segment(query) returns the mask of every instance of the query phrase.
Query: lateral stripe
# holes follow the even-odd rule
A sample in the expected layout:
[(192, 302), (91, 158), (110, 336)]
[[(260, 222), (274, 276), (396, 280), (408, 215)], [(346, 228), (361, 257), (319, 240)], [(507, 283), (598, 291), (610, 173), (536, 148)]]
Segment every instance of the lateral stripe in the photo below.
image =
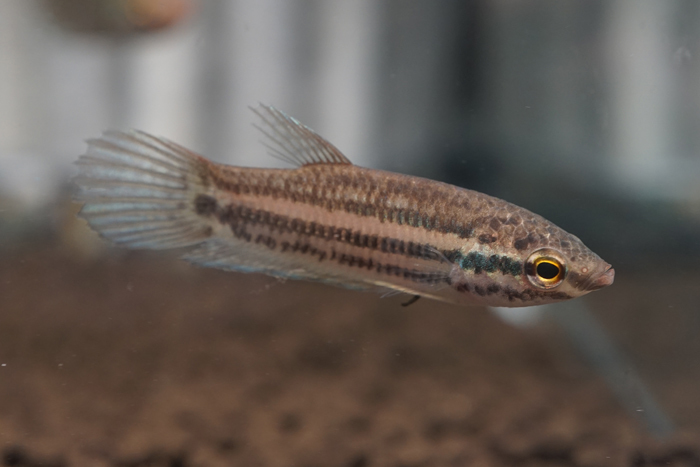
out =
[(234, 234), (245, 225), (268, 227), (271, 232), (292, 233), (302, 236), (311, 237), (348, 244), (352, 246), (415, 258), (434, 261), (447, 261), (457, 264), (464, 270), (479, 274), (483, 272), (490, 273), (498, 271), (505, 275), (519, 276), (522, 272), (522, 263), (506, 256), (496, 255), (488, 256), (478, 252), (471, 252), (465, 255), (459, 250), (439, 250), (432, 245), (400, 240), (395, 238), (364, 234), (360, 231), (324, 225), (319, 223), (272, 213), (265, 210), (249, 208), (241, 205), (229, 205), (221, 208), (214, 198), (206, 195), (199, 195), (195, 200), (195, 209), (197, 214), (205, 216), (214, 215), (221, 224), (230, 226)]
[[(414, 188), (404, 181), (390, 180), (383, 191), (378, 191), (374, 197), (377, 201), (373, 203), (361, 198), (366, 198), (367, 193), (358, 190), (364, 182), (357, 177), (352, 177), (346, 174), (330, 174), (324, 177), (325, 185), (311, 190), (293, 189), (291, 187), (302, 187), (309, 184), (313, 186), (313, 181), (305, 183), (297, 180), (287, 179), (283, 185), (276, 185), (266, 178), (252, 180), (223, 173), (212, 172), (210, 175), (215, 186), (219, 189), (235, 195), (259, 196), (292, 201), (322, 208), (330, 212), (341, 211), (362, 217), (372, 217), (381, 221), (436, 231), (445, 234), (453, 234), (463, 239), (474, 238), (474, 230), (470, 223), (464, 223), (453, 217), (444, 217), (438, 214), (428, 215), (415, 209), (405, 208), (392, 208), (377, 200), (386, 200), (393, 197), (398, 193), (411, 193)], [(331, 190), (339, 187), (350, 187), (354, 193), (344, 193), (338, 197), (331, 197)], [(462, 200), (460, 209), (468, 208)], [(305, 170), (310, 170), (314, 167), (306, 167)], [(376, 187), (370, 185), (367, 189)], [(434, 197), (439, 198), (437, 192)]]

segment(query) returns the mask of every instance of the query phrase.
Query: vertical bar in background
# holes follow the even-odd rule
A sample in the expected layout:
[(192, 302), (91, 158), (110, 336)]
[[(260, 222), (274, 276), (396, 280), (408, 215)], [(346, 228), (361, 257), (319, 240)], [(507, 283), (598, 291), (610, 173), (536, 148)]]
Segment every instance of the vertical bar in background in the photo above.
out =
[(32, 99), (39, 87), (37, 84), (41, 75), (33, 72), (37, 68), (33, 53), (39, 49), (38, 40), (31, 34), (32, 28), (36, 23), (32, 15), (34, 5), (22, 0), (8, 0), (0, 2), (0, 216), (4, 213), (6, 197), (19, 205), (40, 203), (47, 193), (39, 193), (26, 182), (35, 177), (36, 168), (42, 163), (41, 158), (29, 153), (36, 135), (33, 130), (39, 130), (41, 126), (34, 116), (42, 114)]
[(444, 130), (442, 113), (452, 101), (446, 101), (445, 70), (452, 70), (451, 64), (454, 59), (450, 52), (451, 30), (452, 23), (450, 16), (455, 6), (454, 2), (397, 1), (384, 2), (385, 18), (382, 27), (384, 31), (381, 39), (383, 51), (380, 69), (382, 117), (378, 125), (381, 131), (381, 152), (388, 159), (382, 164), (384, 168), (404, 172), (410, 167), (425, 167), (426, 158), (435, 158), (435, 139)]
[(111, 70), (104, 43), (95, 41), (94, 37), (75, 35), (53, 30), (45, 38), (44, 50), (46, 55), (42, 57), (45, 68), (44, 98), (34, 98), (37, 104), (44, 107), (42, 117), (45, 121), (45, 127), (41, 137), (42, 143), (41, 154), (52, 157), (60, 157), (62, 164), (68, 167), (85, 148), (84, 141), (87, 137), (96, 136), (111, 124), (109, 103), (110, 91), (109, 83)]
[(25, 191), (20, 196), (38, 205), (50, 200), (59, 184), (71, 175), (74, 158), (83, 151), (85, 138), (98, 135), (106, 128), (123, 128), (136, 127), (167, 136), (187, 144), (192, 142), (192, 124), (194, 52), (195, 37), (191, 27), (182, 26), (156, 34), (142, 34), (129, 38), (105, 36), (65, 30), (51, 23), (52, 16), (39, 8), (46, 4), (11, 0), (0, 4), (0, 21), (10, 23), (1, 29), (8, 40), (1, 40), (3, 77), (0, 81), (0, 92), (3, 96), (3, 111), (0, 117), (0, 140), (14, 149), (9, 155), (17, 158), (17, 164), (8, 164), (8, 179)]
[(114, 108), (114, 126), (118, 128), (137, 128), (175, 141), (187, 147), (196, 147), (196, 126), (197, 116), (193, 110), (196, 106), (197, 63), (196, 59), (198, 51), (197, 39), (201, 26), (201, 20), (191, 20), (170, 30), (141, 36), (127, 41), (115, 43), (110, 55), (111, 65), (110, 85), (111, 103)]
[(667, 46), (675, 2), (659, 2), (652, 0), (625, 0), (611, 3), (609, 7), (608, 42), (608, 69), (610, 77), (610, 89), (611, 157), (609, 170), (615, 179), (617, 186), (633, 193), (656, 197), (665, 195), (664, 191), (678, 188), (677, 183), (669, 183), (673, 178), (673, 159), (671, 138), (673, 121), (670, 96), (672, 80), (673, 49)]
[(202, 117), (200, 127), (208, 158), (231, 164), (262, 167), (280, 165), (275, 159), (268, 156), (259, 142), (261, 136), (250, 126), (255, 117), (247, 107), (260, 102), (273, 105), (291, 113), (295, 111), (288, 106), (296, 89), (292, 72), (294, 68), (293, 43), (295, 37), (293, 27), (294, 19), (293, 12), (299, 2), (272, 0), (235, 0), (223, 2), (210, 2), (205, 4), (208, 28), (203, 32), (207, 56), (203, 57), (204, 100), (208, 105), (201, 111)]
[(350, 158), (356, 164), (370, 167), (377, 166), (376, 123), (379, 104), (377, 91), (380, 55), (380, 32), (382, 16), (381, 3), (373, 0), (344, 0), (346, 1), (319, 2), (320, 40), (318, 63), (318, 83), (315, 104), (319, 111), (320, 117), (315, 129), (327, 138)]
[(104, 127), (104, 74), (106, 63), (93, 39), (67, 34), (47, 23), (52, 18), (40, 9), (42, 3), (17, 0), (0, 1), (0, 47), (1, 51), (0, 100), (0, 140), (3, 146), (0, 151), (3, 190), (22, 204), (24, 209), (40, 206), (54, 199), (56, 190), (70, 172), (75, 156), (84, 149), (84, 141), (89, 131), (96, 132)]
[(191, 146), (194, 138), (193, 122), (195, 117), (191, 111), (194, 101), (194, 81), (195, 33), (191, 24), (185, 24), (163, 32), (126, 37), (97, 37), (93, 35), (52, 31), (53, 36), (46, 45), (48, 49), (48, 76), (51, 81), (46, 101), (48, 120), (46, 154), (59, 153), (68, 166), (83, 150), (85, 138), (98, 135), (106, 128), (138, 128)]
[(30, 27), (26, 11), (30, 5), (20, 0), (7, 0), (0, 3), (0, 110), (0, 158), (10, 151), (18, 150), (27, 141), (26, 126), (29, 121), (30, 106), (26, 105), (31, 94), (28, 84), (32, 82), (28, 60), (31, 55), (32, 44), (28, 37)]
[(506, 0), (484, 2), (482, 29), (484, 33), (482, 48), (482, 74), (490, 78), (483, 80), (485, 98), (484, 117), (488, 145), (507, 158), (509, 166), (518, 171), (531, 169), (534, 163), (568, 177), (573, 182), (584, 183), (591, 172), (600, 170), (598, 159), (600, 148), (596, 147), (598, 123), (591, 115), (591, 100), (598, 98), (583, 92), (594, 88), (593, 73), (587, 66), (586, 47), (596, 47), (590, 38), (595, 36), (595, 19), (601, 17), (596, 2), (513, 2)]

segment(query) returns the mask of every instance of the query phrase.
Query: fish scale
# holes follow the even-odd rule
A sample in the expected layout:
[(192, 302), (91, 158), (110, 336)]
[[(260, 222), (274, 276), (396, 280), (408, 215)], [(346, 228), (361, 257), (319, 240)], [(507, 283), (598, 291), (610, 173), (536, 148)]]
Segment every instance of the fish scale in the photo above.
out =
[(89, 141), (87, 153), (78, 160), (81, 173), (76, 181), (81, 188), (80, 199), (85, 202), (81, 215), (103, 236), (119, 244), (137, 248), (188, 248), (183, 257), (196, 264), (217, 268), (323, 282), (358, 289), (392, 290), (467, 305), (527, 306), (574, 298), (612, 283), (615, 271), (577, 238), (530, 211), (485, 194), (423, 178), (354, 166), (338, 149), (298, 121), (272, 107), (262, 105), (253, 111), (261, 118), (257, 126), (267, 138), (265, 144), (273, 155), (297, 166), (292, 169), (255, 169), (216, 164), (174, 143), (138, 131), (105, 133), (102, 138)]

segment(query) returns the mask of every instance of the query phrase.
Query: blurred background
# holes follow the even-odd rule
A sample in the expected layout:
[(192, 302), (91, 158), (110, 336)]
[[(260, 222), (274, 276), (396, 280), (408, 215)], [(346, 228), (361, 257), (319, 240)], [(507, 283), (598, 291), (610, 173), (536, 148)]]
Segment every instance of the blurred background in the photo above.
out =
[[(3, 0), (0, 4), (0, 397), (0, 451), (4, 465), (404, 465), (700, 465), (700, 3), (690, 1), (414, 0)], [(85, 148), (84, 140), (111, 128), (136, 128), (169, 138), (216, 161), (245, 166), (278, 166), (261, 145), (248, 105), (272, 104), (315, 129), (359, 165), (430, 177), (497, 196), (537, 212), (576, 235), (617, 269), (615, 286), (575, 302), (532, 310), (471, 310), (423, 301), (403, 310), (399, 298), (381, 298), (316, 285), (285, 283), (262, 277), (195, 269), (167, 255), (119, 251), (97, 239), (75, 215), (79, 207), (71, 202), (73, 163)]]

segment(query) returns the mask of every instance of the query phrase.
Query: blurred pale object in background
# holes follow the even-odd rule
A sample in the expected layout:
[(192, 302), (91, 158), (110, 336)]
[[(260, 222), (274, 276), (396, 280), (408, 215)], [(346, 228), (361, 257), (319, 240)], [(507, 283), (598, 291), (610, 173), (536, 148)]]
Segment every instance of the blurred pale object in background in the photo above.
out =
[(193, 9), (193, 2), (189, 0), (45, 0), (44, 4), (51, 13), (58, 24), (73, 31), (90, 32), (105, 34), (124, 34), (137, 31), (141, 32), (158, 30), (178, 24), (191, 14)]
[[(129, 2), (69, 0), (50, 2), (11, 0), (0, 2), (0, 106), (0, 171), (10, 178), (18, 170), (30, 171), (41, 166), (61, 185), (75, 172), (70, 162), (85, 149), (83, 141), (107, 128), (137, 128), (178, 141), (214, 159), (244, 165), (272, 166), (273, 162), (260, 147), (246, 107), (259, 101), (272, 102), (299, 115), (333, 139), (359, 163), (376, 166), (376, 105), (381, 13), (380, 3), (367, 0), (348, 2), (282, 2), (275, 0), (210, 2), (158, 1), (133, 1)], [(12, 183), (2, 185), (0, 193), (34, 205), (49, 202), (52, 194), (43, 184), (17, 191)], [(155, 33), (143, 34), (144, 29), (162, 28)], [(22, 160), (26, 160), (27, 169), (16, 167)]]

